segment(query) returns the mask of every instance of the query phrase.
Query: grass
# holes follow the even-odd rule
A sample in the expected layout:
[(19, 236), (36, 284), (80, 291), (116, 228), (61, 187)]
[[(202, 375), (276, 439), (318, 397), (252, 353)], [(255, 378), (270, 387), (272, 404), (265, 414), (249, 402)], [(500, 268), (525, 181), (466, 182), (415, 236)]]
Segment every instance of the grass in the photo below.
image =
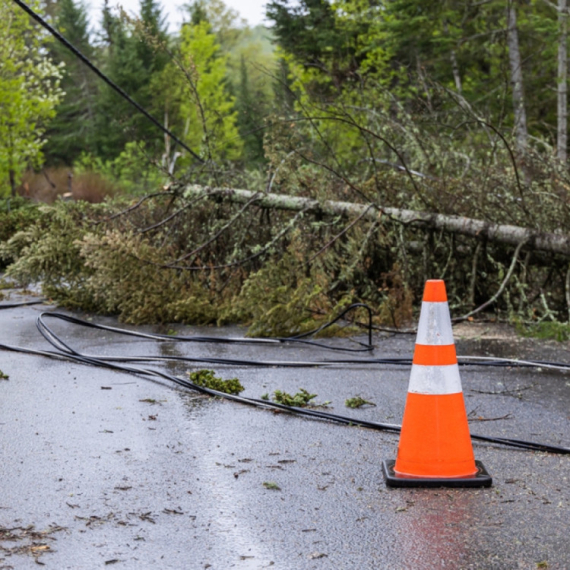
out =
[(5, 279), (0, 279), (0, 290), (12, 289), (15, 287), (14, 283), (10, 282)]
[(529, 325), (517, 323), (516, 328), (517, 332), (522, 336), (529, 338), (535, 338), (543, 340), (555, 340), (559, 342), (564, 342), (570, 340), (570, 324), (566, 323), (548, 321)]

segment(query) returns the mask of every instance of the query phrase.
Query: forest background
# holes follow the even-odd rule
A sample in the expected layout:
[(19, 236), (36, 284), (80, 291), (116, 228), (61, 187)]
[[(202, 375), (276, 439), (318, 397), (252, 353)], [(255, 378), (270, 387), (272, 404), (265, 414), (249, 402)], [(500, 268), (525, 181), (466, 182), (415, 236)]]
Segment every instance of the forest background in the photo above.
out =
[[(570, 227), (567, 124), (567, 0), (501, 0), (428, 2), (409, 0), (274, 0), (266, 6), (271, 28), (249, 28), (219, 0), (198, 0), (188, 5), (186, 22), (171, 34), (156, 0), (141, 0), (138, 18), (103, 7), (100, 33), (90, 34), (85, 7), (77, 0), (48, 0), (30, 5), (114, 82), (185, 144), (163, 133), (26, 15), (12, 0), (0, 0), (0, 197), (0, 258), (8, 277), (23, 283), (41, 281), (44, 293), (62, 305), (119, 316), (127, 322), (249, 323), (251, 335), (283, 335), (306, 332), (352, 303), (365, 302), (372, 307), (377, 328), (401, 329), (409, 323), (426, 278), (445, 278), (453, 313), (471, 319), (492, 308), (492, 318), (509, 319), (522, 329), (568, 339), (570, 307)], [(356, 312), (355, 325), (365, 316)]]

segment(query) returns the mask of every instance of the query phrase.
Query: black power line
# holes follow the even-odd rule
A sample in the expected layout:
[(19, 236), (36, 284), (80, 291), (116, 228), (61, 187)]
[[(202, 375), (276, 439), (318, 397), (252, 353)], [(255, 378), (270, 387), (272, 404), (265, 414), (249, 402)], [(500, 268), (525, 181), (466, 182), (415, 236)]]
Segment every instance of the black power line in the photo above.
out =
[(60, 42), (86, 65), (97, 75), (148, 119), (192, 155), (197, 160), (201, 163), (205, 161), (169, 130), (165, 127), (139, 104), (134, 100), (120, 87), (115, 83), (101, 71), (85, 56), (63, 36), (39, 15), (23, 2), (20, 0), (12, 0), (22, 9), (47, 30)]
[[(374, 422), (333, 414), (325, 411), (288, 406), (271, 401), (224, 393), (197, 385), (190, 381), (161, 370), (132, 366), (132, 363), (158, 363), (169, 360), (194, 363), (201, 362), (236, 365), (253, 364), (260, 366), (306, 366), (337, 364), (341, 361), (301, 362), (293, 363), (232, 361), (228, 359), (206, 358), (150, 356), (118, 357), (82, 354), (67, 343), (45, 324), (45, 319), (49, 317), (63, 320), (79, 325), (125, 335), (175, 342), (260, 342), (274, 341), (280, 339), (243, 339), (184, 337), (168, 337), (126, 330), (99, 325), (57, 313), (41, 313), (36, 322), (39, 331), (55, 350), (34, 350), (0, 343), (0, 349), (20, 353), (37, 355), (111, 369), (153, 379), (167, 380), (187, 389), (257, 407), (281, 410), (297, 415), (328, 421), (350, 426), (358, 426), (380, 431), (399, 433), (401, 428), (399, 425)], [(566, 455), (570, 455), (570, 448), (538, 442), (501, 437), (496, 437), (471, 434), (473, 440), (531, 451), (538, 451)], [(379, 362), (372, 360), (353, 361), (353, 362), (368, 363)], [(298, 342), (300, 339), (289, 339), (289, 342)], [(392, 364), (400, 364), (399, 359), (395, 359)]]
[[(44, 322), (48, 318), (55, 318), (72, 324), (124, 335), (161, 341), (178, 342), (191, 342), (276, 344), (286, 342), (298, 343), (304, 341), (298, 337), (276, 339), (209, 337), (178, 337), (133, 331), (93, 323), (63, 314), (43, 312), (37, 319), (36, 324), (41, 334), (52, 346), (55, 350), (36, 350), (0, 343), (0, 350), (72, 361), (89, 365), (102, 367), (154, 379), (164, 379), (191, 390), (257, 407), (282, 410), (297, 415), (333, 422), (350, 426), (359, 426), (375, 430), (399, 433), (401, 426), (374, 422), (333, 414), (325, 411), (293, 407), (266, 400), (228, 394), (197, 385), (190, 381), (161, 370), (131, 366), (135, 363), (157, 364), (167, 362), (203, 363), (234, 366), (281, 367), (317, 367), (337, 366), (348, 363), (355, 365), (384, 364), (411, 366), (411, 358), (392, 358), (301, 361), (253, 361), (212, 357), (166, 356), (152, 356), (152, 355), (121, 357), (82, 354), (61, 338)], [(538, 442), (508, 438), (470, 434), (473, 440), (531, 451), (539, 451), (566, 455), (570, 455), (570, 448)], [(516, 365), (516, 361), (499, 359), (495, 361), (477, 362), (477, 365), (495, 366)], [(562, 363), (546, 363), (549, 365), (570, 371), (570, 365)], [(527, 361), (519, 366), (536, 366), (544, 363), (536, 361)], [(12, 308), (22, 304), (15, 303), (7, 305), (0, 305), (0, 309)], [(319, 345), (323, 348), (333, 349), (332, 346)]]

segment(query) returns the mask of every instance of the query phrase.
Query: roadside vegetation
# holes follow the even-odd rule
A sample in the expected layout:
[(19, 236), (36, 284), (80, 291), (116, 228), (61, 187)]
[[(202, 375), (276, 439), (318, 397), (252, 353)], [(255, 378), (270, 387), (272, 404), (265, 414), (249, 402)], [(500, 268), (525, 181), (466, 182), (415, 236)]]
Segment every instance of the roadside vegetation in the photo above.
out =
[[(427, 278), (445, 278), (453, 316), (487, 315), (515, 321), (522, 330), (566, 339), (570, 309), (570, 180), (567, 157), (567, 11), (565, 3), (443, 2), (360, 2), (356, 0), (272, 0), (266, 10), (272, 27), (249, 29), (220, 0), (198, 1), (188, 6), (185, 25), (169, 32), (156, 0), (142, 0), (137, 19), (103, 8), (100, 34), (90, 33), (84, 6), (73, 0), (33, 6), (115, 82), (194, 151), (199, 160), (172, 141), (101, 82), (66, 49), (40, 31), (8, 0), (0, 0), (3, 59), (0, 77), (0, 263), (8, 277), (22, 283), (41, 282), (45, 295), (64, 306), (119, 316), (124, 322), (249, 323), (251, 335), (289, 335), (314, 329), (354, 301), (372, 306), (375, 326), (399, 329), (409, 324)], [(233, 195), (206, 191), (220, 188), (249, 190), (252, 199), (238, 202)], [(361, 214), (341, 205), (334, 209), (310, 206), (327, 202), (356, 204)], [(472, 220), (485, 222), (478, 231), (467, 232)]]

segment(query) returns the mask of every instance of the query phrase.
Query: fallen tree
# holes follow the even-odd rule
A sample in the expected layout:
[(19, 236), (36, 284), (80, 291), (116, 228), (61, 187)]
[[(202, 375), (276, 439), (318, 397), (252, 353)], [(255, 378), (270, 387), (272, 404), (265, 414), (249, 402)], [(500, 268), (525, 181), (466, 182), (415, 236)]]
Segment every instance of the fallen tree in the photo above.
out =
[[(293, 195), (204, 186), (176, 184), (155, 194), (99, 204), (58, 201), (51, 206), (38, 206), (23, 224), (16, 211), (6, 214), (17, 223), (0, 242), (0, 258), (6, 265), (6, 275), (22, 283), (41, 281), (44, 294), (62, 304), (92, 312), (118, 314), (122, 320), (134, 323), (165, 322), (199, 323), (251, 322), (251, 334), (284, 336), (317, 328), (326, 317), (357, 301), (371, 305), (377, 326), (404, 327), (410, 320), (426, 279), (445, 278), (453, 312), (466, 318), (487, 308), (520, 322), (566, 321), (570, 299), (570, 236), (505, 224), (501, 211), (493, 223), (462, 216), (336, 200), (317, 200)], [(556, 229), (558, 221), (547, 227)]]
[(371, 203), (367, 204), (328, 200), (320, 201), (302, 197), (256, 192), (240, 189), (214, 188), (196, 185), (187, 185), (182, 192), (188, 198), (207, 198), (218, 201), (222, 200), (240, 204), (254, 204), (261, 208), (310, 213), (314, 215), (328, 215), (346, 218), (358, 218), (369, 221), (377, 221), (385, 217), (405, 225), (415, 225), (430, 229), (486, 240), (493, 243), (516, 246), (524, 242), (526, 249), (540, 251), (570, 257), (570, 235), (547, 232), (517, 226), (492, 223), (460, 216), (448, 215), (388, 207), (381, 207)]

